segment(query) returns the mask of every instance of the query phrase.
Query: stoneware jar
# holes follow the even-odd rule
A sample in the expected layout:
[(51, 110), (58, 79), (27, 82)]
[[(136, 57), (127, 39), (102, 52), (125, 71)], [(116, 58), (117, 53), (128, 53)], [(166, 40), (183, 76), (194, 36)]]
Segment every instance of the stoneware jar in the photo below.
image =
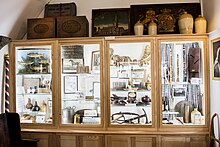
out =
[(199, 34), (206, 33), (207, 23), (206, 19), (204, 19), (206, 18), (200, 15), (195, 19), (195, 33)]
[(187, 13), (188, 12), (185, 12), (181, 15), (180, 16), (178, 22), (178, 23), (180, 34), (192, 34), (193, 32), (193, 19), (192, 15)]
[(148, 28), (148, 35), (156, 35), (157, 33), (157, 25), (153, 20), (149, 23)]
[(144, 27), (144, 26), (139, 20), (134, 26), (134, 31), (135, 35), (143, 35)]

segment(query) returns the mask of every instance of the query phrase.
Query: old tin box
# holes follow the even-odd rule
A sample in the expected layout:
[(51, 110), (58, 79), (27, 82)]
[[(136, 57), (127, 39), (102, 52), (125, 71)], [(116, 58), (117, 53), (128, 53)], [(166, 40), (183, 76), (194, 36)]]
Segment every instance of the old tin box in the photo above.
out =
[(47, 17), (52, 17), (67, 16), (76, 16), (76, 4), (74, 3), (63, 3), (61, 4), (46, 4), (45, 7), (44, 15), (45, 19)]
[(58, 38), (69, 37), (88, 37), (89, 35), (89, 26), (88, 21), (86, 17), (87, 16), (65, 16), (63, 17), (57, 17), (57, 36)]
[(56, 27), (55, 22), (55, 18), (35, 18), (33, 19), (28, 19), (27, 22), (27, 39), (36, 39), (51, 38), (55, 38), (56, 36), (56, 30), (55, 32)]

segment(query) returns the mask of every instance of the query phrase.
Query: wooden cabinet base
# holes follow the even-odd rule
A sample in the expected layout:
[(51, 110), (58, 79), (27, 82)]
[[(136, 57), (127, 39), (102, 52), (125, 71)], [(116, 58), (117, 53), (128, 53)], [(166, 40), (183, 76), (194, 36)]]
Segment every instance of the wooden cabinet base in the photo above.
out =
[(208, 135), (191, 135), (187, 134), (181, 135), (137, 135), (131, 134), (133, 135), (123, 134), (112, 135), (110, 134), (77, 134), (57, 133), (23, 133), (22, 136), (23, 138), (32, 139), (37, 139), (39, 140), (38, 145), (38, 147), (208, 147)]

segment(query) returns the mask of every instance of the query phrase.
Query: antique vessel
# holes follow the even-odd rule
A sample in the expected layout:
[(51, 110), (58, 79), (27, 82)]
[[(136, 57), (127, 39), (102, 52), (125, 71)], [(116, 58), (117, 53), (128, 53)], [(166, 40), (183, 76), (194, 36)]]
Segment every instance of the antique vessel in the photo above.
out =
[(195, 33), (199, 34), (206, 33), (207, 23), (206, 19), (204, 19), (206, 18), (200, 15), (195, 19)]
[(143, 35), (144, 27), (144, 25), (139, 21), (134, 25), (134, 29), (135, 35)]
[(157, 24), (153, 21), (155, 20), (151, 20), (151, 21), (148, 26), (148, 35), (156, 35), (157, 33)]
[(193, 19), (192, 15), (187, 13), (188, 12), (183, 12), (182, 16), (181, 14), (178, 21), (178, 23), (180, 34), (192, 34), (193, 32)]

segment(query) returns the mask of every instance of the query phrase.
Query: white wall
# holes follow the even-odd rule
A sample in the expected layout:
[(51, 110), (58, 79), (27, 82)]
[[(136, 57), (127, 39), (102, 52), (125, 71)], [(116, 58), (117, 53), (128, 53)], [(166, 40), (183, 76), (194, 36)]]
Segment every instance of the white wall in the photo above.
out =
[[(0, 35), (7, 36), (8, 36), (13, 39), (22, 39), (26, 32), (26, 24), (27, 18), (35, 17), (39, 15), (39, 13), (43, 10), (45, 3), (46, 5), (47, 0), (1, 0), (0, 9)], [(2, 93), (2, 80), (3, 74), (2, 76), (3, 70), (3, 64), (4, 54), (8, 53), (8, 46), (4, 46), (0, 51), (0, 83), (1, 83), (0, 87), (1, 93)], [(1, 99), (2, 94), (0, 95), (0, 99)], [(0, 101), (0, 105), (1, 104), (1, 100)]]
[(208, 21), (208, 32), (214, 31), (215, 30), (219, 28), (220, 28), (220, 18), (219, 20), (220, 16), (219, 18), (220, 10), (220, 0), (203, 0), (204, 14), (204, 15)]
[[(214, 113), (218, 113), (216, 114), (220, 115), (220, 106), (219, 108), (220, 100), (220, 80), (212, 80), (212, 70), (210, 70), (210, 88), (211, 86), (210, 90), (210, 94), (211, 102), (210, 106), (211, 110), (210, 109), (211, 113), (211, 117)], [(209, 39), (210, 43), (209, 45), (210, 51), (209, 50), (210, 54), (210, 67), (212, 67), (212, 58), (213, 54), (212, 56), (211, 40), (215, 39), (216, 38), (220, 37), (220, 29), (216, 29), (216, 30), (210, 33)], [(217, 127), (217, 122), (215, 118), (215, 128), (218, 128)], [(215, 130), (216, 135), (220, 135), (217, 133), (218, 131), (219, 130), (215, 129)]]

